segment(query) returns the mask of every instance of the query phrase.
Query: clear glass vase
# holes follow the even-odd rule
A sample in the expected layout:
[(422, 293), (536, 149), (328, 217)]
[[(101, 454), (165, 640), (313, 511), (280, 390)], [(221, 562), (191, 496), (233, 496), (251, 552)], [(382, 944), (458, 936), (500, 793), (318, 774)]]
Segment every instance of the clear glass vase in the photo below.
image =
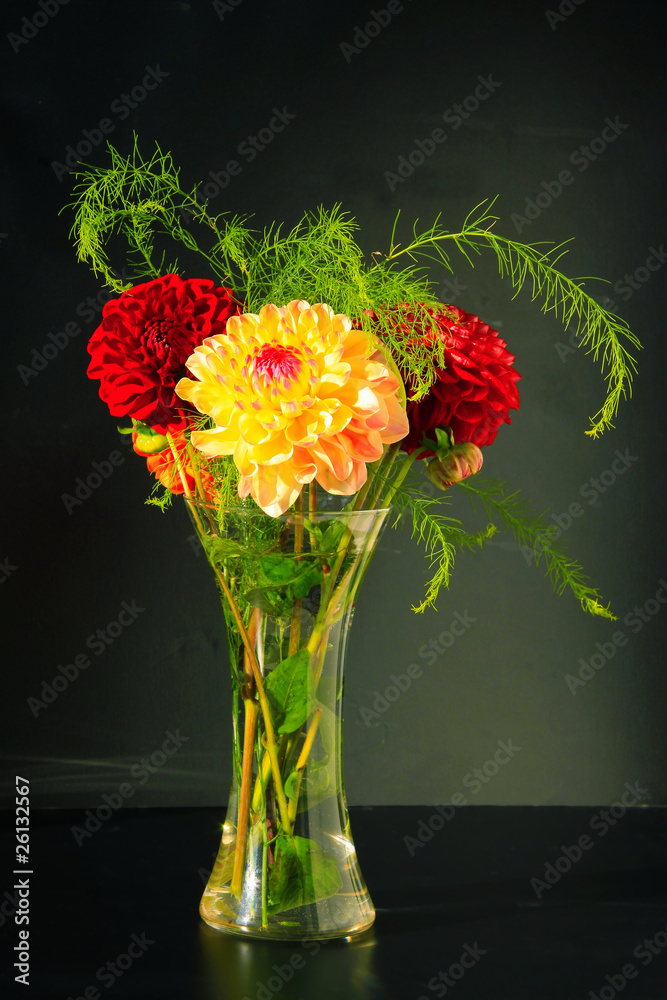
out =
[(197, 532), (214, 571), (226, 619), (231, 671), (233, 715), (233, 764), (231, 788), (220, 848), (199, 909), (204, 920), (214, 928), (234, 934), (270, 939), (318, 939), (354, 936), (372, 926), (375, 911), (358, 864), (345, 800), (342, 751), (342, 705), (346, 644), (359, 585), (384, 524), (388, 510), (314, 510), (270, 518), (255, 506), (218, 511), (196, 501), (187, 501)]

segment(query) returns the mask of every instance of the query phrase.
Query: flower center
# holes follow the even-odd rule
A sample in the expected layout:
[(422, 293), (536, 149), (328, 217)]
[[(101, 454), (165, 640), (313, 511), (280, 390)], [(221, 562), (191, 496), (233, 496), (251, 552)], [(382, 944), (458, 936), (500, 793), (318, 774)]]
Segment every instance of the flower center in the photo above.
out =
[(141, 339), (143, 356), (153, 365), (162, 385), (168, 387), (175, 385), (175, 381), (183, 372), (183, 366), (189, 352), (189, 347), (184, 329), (171, 319), (154, 319), (145, 323)]
[(147, 342), (150, 346), (159, 351), (162, 347), (169, 347), (169, 334), (172, 329), (172, 324), (163, 320), (154, 320), (145, 324), (144, 333)]
[(255, 359), (254, 367), (257, 374), (264, 377), (265, 385), (270, 381), (275, 382), (282, 380), (284, 385), (299, 376), (302, 363), (296, 352), (290, 347), (266, 345), (261, 348)]

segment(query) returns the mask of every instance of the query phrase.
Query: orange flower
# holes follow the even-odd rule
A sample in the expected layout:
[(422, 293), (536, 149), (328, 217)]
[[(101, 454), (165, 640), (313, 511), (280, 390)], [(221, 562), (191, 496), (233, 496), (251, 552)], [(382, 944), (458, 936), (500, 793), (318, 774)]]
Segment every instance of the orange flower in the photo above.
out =
[[(183, 494), (185, 491), (183, 483), (185, 477), (188, 493), (196, 497), (200, 496), (196, 480), (186, 448), (186, 440), (184, 432), (184, 422), (177, 424), (168, 424), (166, 429), (172, 438), (178, 459), (177, 466), (172, 449), (168, 442), (165, 448), (158, 453), (148, 453), (141, 450), (137, 443), (137, 432), (132, 433), (133, 446), (136, 453), (146, 457), (148, 469), (163, 486), (175, 494)], [(199, 478), (207, 499), (213, 499), (213, 478), (203, 464), (198, 467)]]
[(401, 440), (408, 432), (407, 418), (398, 396), (402, 386), (363, 331), (353, 329), (349, 317), (334, 313), (328, 305), (295, 300), (282, 308), (267, 304), (258, 315), (246, 314), (229, 318), (225, 334), (206, 338), (185, 364), (198, 381), (182, 378), (175, 388), (178, 395), (212, 418), (216, 428), (192, 432), (192, 444), (209, 457), (232, 455), (240, 473), (239, 496), (251, 496), (267, 514), (277, 517), (293, 504), (305, 484), (315, 480), (329, 493), (350, 495), (358, 491), (367, 478), (366, 464), (381, 458), (384, 444)]

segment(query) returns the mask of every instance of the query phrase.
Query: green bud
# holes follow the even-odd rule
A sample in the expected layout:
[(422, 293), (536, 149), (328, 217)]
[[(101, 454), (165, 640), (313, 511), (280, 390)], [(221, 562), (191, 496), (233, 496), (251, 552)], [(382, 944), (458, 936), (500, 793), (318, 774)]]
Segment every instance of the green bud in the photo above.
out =
[(169, 443), (166, 437), (147, 425), (133, 421), (134, 425), (133, 440), (133, 444), (134, 450), (140, 453), (150, 455), (159, 453), (165, 450), (169, 447)]

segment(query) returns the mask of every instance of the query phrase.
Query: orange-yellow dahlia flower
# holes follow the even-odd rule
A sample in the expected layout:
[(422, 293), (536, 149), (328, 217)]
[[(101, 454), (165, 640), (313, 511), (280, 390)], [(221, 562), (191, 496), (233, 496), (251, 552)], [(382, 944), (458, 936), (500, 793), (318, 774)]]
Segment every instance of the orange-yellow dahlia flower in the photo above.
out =
[(194, 446), (209, 457), (232, 455), (240, 473), (239, 496), (251, 496), (268, 515), (278, 516), (294, 503), (305, 484), (315, 480), (329, 493), (350, 495), (358, 491), (367, 478), (366, 464), (381, 458), (384, 444), (401, 440), (409, 431), (405, 410), (398, 396), (402, 386), (364, 332), (352, 328), (351, 320), (327, 306), (296, 300), (281, 308), (269, 303), (258, 314), (245, 314), (228, 319), (225, 334), (206, 338), (185, 363), (198, 382), (183, 377), (176, 386), (176, 394), (213, 419), (216, 428), (191, 433)]

